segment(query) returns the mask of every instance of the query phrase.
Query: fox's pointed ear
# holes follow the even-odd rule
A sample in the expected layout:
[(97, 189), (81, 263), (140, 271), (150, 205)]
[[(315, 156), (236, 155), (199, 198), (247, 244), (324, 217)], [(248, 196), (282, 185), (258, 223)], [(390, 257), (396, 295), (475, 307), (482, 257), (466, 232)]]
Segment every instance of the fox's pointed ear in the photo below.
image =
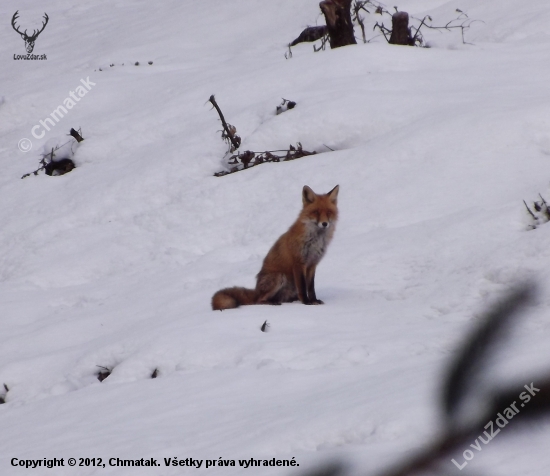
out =
[(339, 185), (336, 185), (331, 191), (327, 193), (327, 195), (331, 200), (334, 203), (338, 202), (337, 201), (338, 194), (339, 190)]
[(308, 186), (306, 184), (303, 188), (302, 199), (303, 197), (303, 204), (304, 206), (311, 203), (315, 200), (316, 196), (315, 192), (313, 192), (313, 190)]

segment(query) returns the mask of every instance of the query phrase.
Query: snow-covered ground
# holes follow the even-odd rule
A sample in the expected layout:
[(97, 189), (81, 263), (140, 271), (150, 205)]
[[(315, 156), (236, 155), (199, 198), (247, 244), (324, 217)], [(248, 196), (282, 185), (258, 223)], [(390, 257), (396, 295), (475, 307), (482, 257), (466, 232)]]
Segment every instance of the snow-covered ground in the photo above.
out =
[[(429, 13), (437, 26), (457, 17), (456, 7), (475, 19), (463, 45), (460, 32), (424, 31), (431, 49), (390, 46), (379, 36), (367, 44), (315, 53), (309, 44), (297, 45), (288, 61), (285, 47), (306, 25), (322, 24), (317, 0), (99, 1), (79, 4), (66, 0), (24, 0), (0, 5), (0, 131), (0, 385), (9, 389), (0, 408), (0, 475), (182, 475), (202, 471), (212, 475), (297, 475), (335, 458), (371, 475), (403, 458), (436, 434), (441, 416), (439, 405), (440, 379), (450, 358), (487, 307), (520, 280), (535, 279), (541, 289), (492, 369), (492, 385), (526, 381), (548, 369), (550, 326), (550, 223), (528, 231), (529, 218), (522, 202), (550, 196), (550, 7), (546, 1), (479, 0), (402, 0), (398, 7), (419, 18)], [(340, 184), (340, 219), (333, 243), (317, 271), (317, 292), (325, 306), (254, 306), (221, 312), (209, 309), (213, 292), (230, 284), (252, 287), (266, 251), (299, 214), (303, 184), (323, 193)], [(515, 435), (504, 431), (460, 471), (449, 461), (440, 474), (547, 475), (550, 470), (550, 424)], [(241, 150), (279, 150), (297, 142), (319, 154), (290, 162), (263, 165), (218, 179), (227, 145), (220, 140), (218, 116), (207, 101), (212, 93), (243, 140)], [(81, 128), (85, 139), (73, 155), (78, 168), (62, 177), (21, 176), (38, 168), (42, 148), (67, 142), (70, 128)], [(296, 460), (299, 468), (165, 467), (163, 458)], [(36, 41), (35, 54), (47, 54), (47, 61), (13, 60), (24, 53), (24, 43), (9, 24), (16, 9), (25, 28), (39, 28), (44, 10), (50, 21)], [(20, 468), (12, 466), (12, 459), (72, 458), (102, 458), (107, 467)], [(90, 88), (58, 123), (37, 140), (31, 132), (83, 83)], [(111, 468), (108, 458), (156, 458), (158, 468)], [(297, 101), (297, 108), (275, 116), (281, 97)], [(100, 384), (97, 366), (112, 368), (112, 374)], [(23, 137), (33, 142), (27, 153), (17, 147)], [(368, 35), (377, 18), (369, 16)], [(259, 331), (266, 319), (271, 332)]]

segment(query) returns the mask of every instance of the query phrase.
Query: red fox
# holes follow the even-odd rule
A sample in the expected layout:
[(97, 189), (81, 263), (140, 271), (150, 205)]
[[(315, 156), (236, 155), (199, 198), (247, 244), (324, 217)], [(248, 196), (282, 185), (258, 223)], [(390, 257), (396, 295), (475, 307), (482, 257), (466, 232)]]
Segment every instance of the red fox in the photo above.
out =
[(317, 195), (307, 184), (302, 191), (303, 208), (294, 224), (277, 240), (268, 253), (258, 274), (256, 288), (250, 289), (239, 287), (226, 288), (216, 292), (212, 298), (212, 310), (221, 310), (235, 308), (241, 305), (262, 304), (278, 304), (299, 300), (304, 304), (312, 305), (323, 304), (316, 296), (314, 285), (315, 270), (333, 236), (338, 215), (337, 200), (339, 189), (338, 185), (325, 195)]

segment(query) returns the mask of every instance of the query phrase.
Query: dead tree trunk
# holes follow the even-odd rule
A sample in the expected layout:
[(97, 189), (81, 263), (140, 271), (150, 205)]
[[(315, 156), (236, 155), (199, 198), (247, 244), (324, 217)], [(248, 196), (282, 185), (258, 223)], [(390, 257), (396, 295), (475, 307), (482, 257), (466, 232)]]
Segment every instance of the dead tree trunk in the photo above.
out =
[(390, 44), (403, 45), (414, 46), (414, 41), (411, 35), (409, 27), (409, 14), (406, 12), (398, 12), (392, 15), (392, 30), (389, 42)]
[(352, 0), (323, 0), (319, 5), (325, 17), (329, 36), (329, 40), (331, 48), (335, 48), (352, 44), (356, 44), (351, 16), (351, 6)]

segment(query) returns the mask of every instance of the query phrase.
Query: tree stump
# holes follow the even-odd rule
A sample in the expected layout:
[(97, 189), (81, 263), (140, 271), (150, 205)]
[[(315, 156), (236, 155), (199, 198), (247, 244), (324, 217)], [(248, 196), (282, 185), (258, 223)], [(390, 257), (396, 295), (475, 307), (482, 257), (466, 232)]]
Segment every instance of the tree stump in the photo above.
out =
[(409, 27), (409, 14), (406, 12), (398, 12), (392, 15), (392, 31), (389, 42), (390, 44), (414, 46), (414, 41), (411, 35)]
[(352, 44), (356, 44), (351, 16), (351, 6), (352, 0), (325, 0), (320, 2), (319, 6), (325, 17), (329, 37), (329, 41), (331, 48), (335, 48)]

